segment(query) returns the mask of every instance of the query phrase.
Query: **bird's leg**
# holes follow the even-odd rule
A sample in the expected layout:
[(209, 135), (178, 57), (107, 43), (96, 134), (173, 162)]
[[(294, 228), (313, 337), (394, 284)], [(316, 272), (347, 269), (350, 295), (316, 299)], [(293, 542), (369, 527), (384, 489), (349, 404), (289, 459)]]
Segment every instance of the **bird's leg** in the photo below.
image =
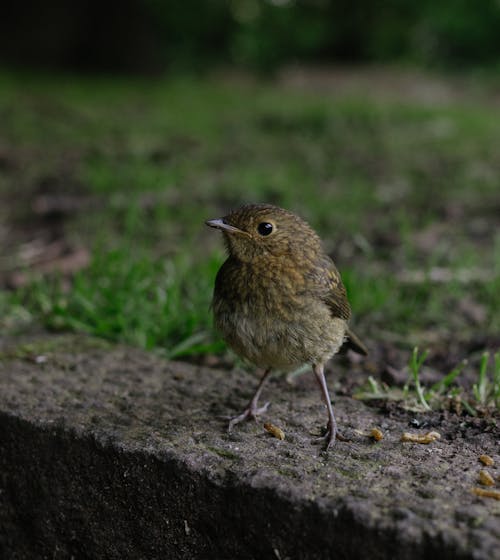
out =
[(337, 426), (325, 378), (324, 373), (324, 366), (321, 364), (313, 364), (313, 371), (320, 387), (322, 397), (327, 407), (328, 415), (327, 431), (324, 437), (326, 444), (325, 450), (328, 450), (334, 443), (336, 439), (343, 441), (349, 441), (337, 432)]
[(267, 368), (264, 373), (253, 396), (245, 409), (241, 414), (231, 418), (229, 424), (228, 429), (229, 433), (235, 425), (246, 420), (256, 419), (258, 415), (264, 413), (267, 409), (270, 403), (268, 402), (262, 407), (258, 408), (258, 401), (264, 384), (271, 372), (271, 368)]

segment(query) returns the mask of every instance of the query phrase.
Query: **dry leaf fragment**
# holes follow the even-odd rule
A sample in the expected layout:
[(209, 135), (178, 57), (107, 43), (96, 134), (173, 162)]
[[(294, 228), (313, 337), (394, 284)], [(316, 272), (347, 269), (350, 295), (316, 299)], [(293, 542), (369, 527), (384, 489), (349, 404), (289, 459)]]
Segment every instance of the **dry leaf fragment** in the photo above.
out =
[(413, 434), (405, 432), (401, 437), (401, 442), (410, 442), (424, 444), (428, 444), (437, 440), (441, 437), (439, 433), (434, 431), (432, 431), (425, 434)]
[(278, 439), (283, 440), (285, 439), (285, 434), (283, 430), (276, 426), (271, 423), (265, 423), (263, 427), (269, 433)]
[(494, 486), (495, 482), (492, 476), (489, 472), (485, 470), (481, 470), (479, 473), (479, 479), (480, 483), (486, 486)]
[(494, 465), (494, 461), (493, 458), (488, 455), (484, 454), (483, 454), (479, 457), (479, 461), (480, 461), (486, 466), (492, 466)]
[(473, 487), (471, 491), (476, 495), (478, 496), (485, 497), (490, 497), (495, 499), (500, 500), (500, 492), (499, 490), (491, 489), (484, 489), (477, 487)]
[(382, 432), (379, 428), (373, 428), (370, 433), (370, 437), (372, 437), (377, 442), (383, 439), (384, 437), (383, 433)]

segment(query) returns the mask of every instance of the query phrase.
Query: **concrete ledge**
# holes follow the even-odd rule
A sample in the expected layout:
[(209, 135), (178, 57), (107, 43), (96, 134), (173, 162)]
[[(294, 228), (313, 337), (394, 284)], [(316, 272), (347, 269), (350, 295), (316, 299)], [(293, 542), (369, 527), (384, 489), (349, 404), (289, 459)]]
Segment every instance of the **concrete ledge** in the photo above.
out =
[[(273, 381), (267, 393), (274, 403), (266, 418), (285, 429), (288, 438), (282, 442), (267, 435), (259, 424), (248, 424), (228, 436), (219, 417), (242, 407), (256, 379), (241, 371), (220, 371), (163, 361), (133, 349), (109, 347), (88, 340), (64, 337), (4, 348), (0, 365), (0, 558), (174, 558), (261, 558), (416, 559), (434, 555), (444, 559), (493, 559), (498, 552), (498, 502), (478, 499), (468, 491), (475, 482), (477, 456), (495, 444), (495, 434), (478, 430), (472, 441), (460, 441), (460, 456), (472, 466), (457, 483), (452, 477), (457, 450), (449, 441), (430, 446), (404, 446), (399, 442), (400, 428), (406, 429), (408, 417), (387, 416), (350, 399), (335, 399), (339, 420), (346, 429), (366, 429), (384, 421), (387, 439), (376, 445), (361, 436), (351, 444), (340, 444), (326, 457), (311, 442), (311, 436), (324, 423), (324, 413), (312, 380), (302, 379), (292, 388), (282, 378)], [(432, 470), (426, 467), (432, 455)]]

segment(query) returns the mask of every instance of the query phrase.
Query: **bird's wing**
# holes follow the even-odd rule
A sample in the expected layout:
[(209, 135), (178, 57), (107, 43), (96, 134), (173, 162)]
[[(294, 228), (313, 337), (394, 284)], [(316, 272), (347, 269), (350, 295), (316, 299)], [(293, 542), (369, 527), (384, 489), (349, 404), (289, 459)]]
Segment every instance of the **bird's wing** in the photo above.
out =
[[(337, 317), (347, 321), (350, 317), (351, 311), (347, 297), (346, 290), (342, 282), (341, 277), (334, 263), (328, 256), (323, 255), (314, 269), (312, 278), (320, 296), (330, 309), (333, 317)], [(367, 355), (367, 350), (365, 346), (350, 328), (347, 328), (345, 346), (360, 354)]]
[(324, 255), (320, 259), (316, 266), (314, 267), (312, 277), (314, 284), (320, 296), (330, 309), (333, 317), (340, 318), (346, 320), (350, 319), (351, 311), (346, 292), (339, 273), (333, 262), (328, 256)]

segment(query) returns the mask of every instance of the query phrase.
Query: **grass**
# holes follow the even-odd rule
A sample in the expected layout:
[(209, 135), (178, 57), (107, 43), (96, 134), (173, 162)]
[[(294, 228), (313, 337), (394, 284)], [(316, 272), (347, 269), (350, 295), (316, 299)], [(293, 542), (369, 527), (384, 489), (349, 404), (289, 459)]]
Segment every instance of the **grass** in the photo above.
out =
[[(478, 329), (486, 335), (500, 331), (500, 236), (493, 231), (500, 178), (497, 173), (500, 130), (487, 107), (473, 104), (443, 107), (375, 101), (361, 95), (356, 99), (307, 94), (265, 84), (183, 79), (155, 82), (63, 77), (21, 77), (4, 74), (0, 79), (1, 126), (0, 147), (6, 147), (7, 166), (0, 169), (0, 191), (10, 202), (0, 213), (20, 230), (31, 220), (28, 201), (41, 190), (78, 196), (91, 202), (64, 222), (66, 238), (92, 249), (92, 265), (77, 273), (71, 285), (63, 278), (34, 275), (34, 281), (18, 291), (0, 293), (1, 327), (15, 333), (36, 322), (52, 329), (81, 331), (177, 356), (220, 351), (222, 346), (212, 331), (209, 307), (214, 276), (223, 258), (220, 237), (203, 226), (204, 219), (219, 216), (232, 207), (248, 201), (270, 201), (299, 212), (319, 231), (343, 274), (355, 314), (354, 323), (372, 339), (390, 332), (410, 349), (426, 334), (439, 328), (467, 336)], [(483, 324), (473, 325), (460, 314), (460, 302), (466, 300), (484, 310)], [(461, 281), (459, 272), (463, 269), (486, 271), (487, 280)], [(450, 281), (439, 283), (425, 277), (437, 266), (449, 270)], [(418, 281), (403, 280), (403, 273), (423, 273)], [(435, 242), (421, 242), (424, 235), (436, 236)], [(418, 371), (420, 356), (413, 365)]]
[(470, 416), (486, 415), (500, 408), (500, 352), (496, 353), (491, 357), (487, 351), (482, 354), (476, 376), (477, 380), (469, 390), (465, 389), (465, 385), (460, 378), (467, 363), (467, 359), (461, 362), (437, 382), (426, 388), (421, 380), (421, 370), (429, 354), (428, 350), (421, 353), (416, 346), (412, 351), (408, 366), (408, 379), (403, 389), (392, 387), (380, 383), (370, 375), (365, 385), (357, 392), (356, 397), (361, 400), (393, 400), (403, 402), (405, 407), (414, 410), (425, 412), (452, 408), (459, 413), (464, 409)]
[(490, 359), (489, 353), (485, 352), (482, 356), (479, 370), (478, 381), (473, 386), (473, 394), (478, 405), (482, 407), (495, 406), (500, 408), (500, 353), (496, 353), (493, 358), (493, 371), (490, 379), (488, 372), (488, 367)]
[(207, 260), (196, 266), (182, 258), (160, 261), (131, 255), (122, 249), (103, 253), (97, 252), (89, 267), (74, 276), (70, 292), (66, 290), (62, 279), (54, 279), (51, 283), (40, 279), (12, 296), (19, 309), (24, 305), (35, 312), (46, 326), (54, 330), (83, 332), (111, 340), (118, 340), (148, 349), (162, 349), (168, 358), (180, 357), (185, 353), (216, 352), (221, 346), (209, 338), (210, 326), (208, 307), (202, 315), (200, 311), (206, 303), (206, 296), (211, 290), (210, 281), (213, 277), (218, 263), (214, 260)]
[[(418, 400), (424, 409), (425, 410), (431, 410), (431, 409), (424, 394), (424, 390), (420, 381), (419, 374), (420, 370), (428, 355), (428, 351), (424, 351), (420, 356), (419, 354), (418, 347), (415, 347), (412, 352), (409, 366), (411, 374), (411, 379), (413, 382)], [(409, 390), (408, 389), (408, 382), (405, 387), (405, 391)]]

